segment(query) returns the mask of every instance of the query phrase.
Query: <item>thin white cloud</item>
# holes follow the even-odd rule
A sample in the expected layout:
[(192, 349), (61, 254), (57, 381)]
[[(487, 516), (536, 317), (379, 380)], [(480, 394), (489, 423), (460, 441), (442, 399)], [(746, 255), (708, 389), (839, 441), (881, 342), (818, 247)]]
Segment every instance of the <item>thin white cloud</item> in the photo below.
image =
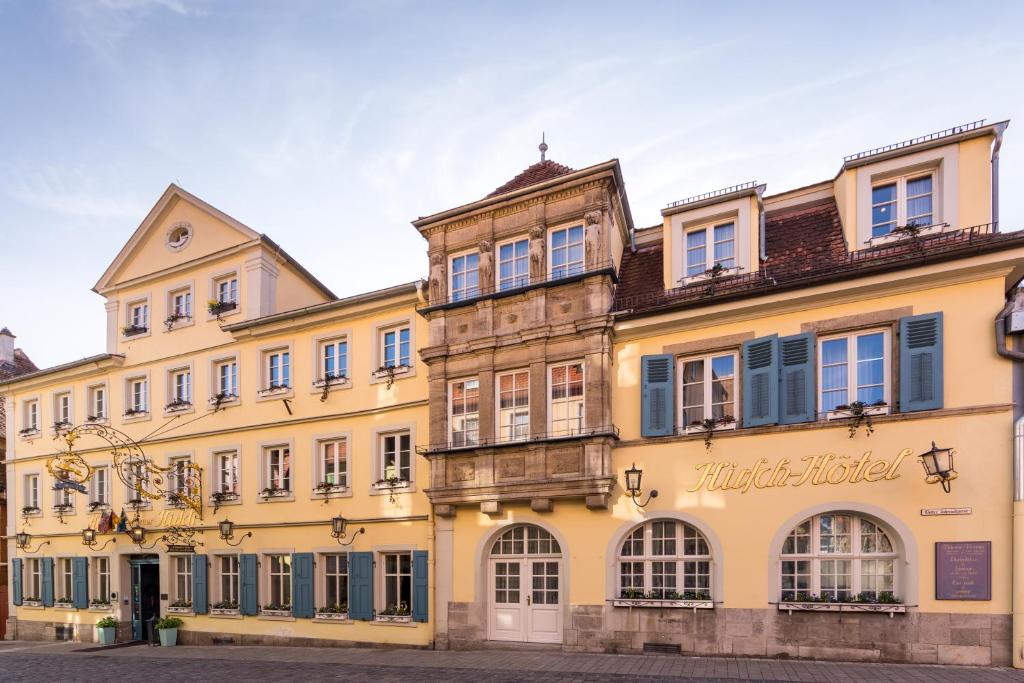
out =
[(14, 170), (7, 173), (7, 177), (3, 183), (3, 191), (16, 201), (28, 207), (63, 216), (98, 219), (137, 219), (145, 210), (145, 204), (133, 198), (111, 194), (109, 183), (98, 180), (94, 169), (76, 168), (66, 168), (54, 165), (49, 165), (27, 169)]

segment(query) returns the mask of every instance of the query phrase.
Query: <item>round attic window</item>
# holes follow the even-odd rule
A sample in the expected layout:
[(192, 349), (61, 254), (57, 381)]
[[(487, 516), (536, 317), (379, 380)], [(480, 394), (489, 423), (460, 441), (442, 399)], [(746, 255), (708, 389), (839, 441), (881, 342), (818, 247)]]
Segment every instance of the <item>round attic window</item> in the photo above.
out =
[(167, 246), (173, 250), (179, 250), (185, 247), (192, 235), (192, 227), (186, 223), (182, 223), (176, 225), (170, 229), (167, 235)]

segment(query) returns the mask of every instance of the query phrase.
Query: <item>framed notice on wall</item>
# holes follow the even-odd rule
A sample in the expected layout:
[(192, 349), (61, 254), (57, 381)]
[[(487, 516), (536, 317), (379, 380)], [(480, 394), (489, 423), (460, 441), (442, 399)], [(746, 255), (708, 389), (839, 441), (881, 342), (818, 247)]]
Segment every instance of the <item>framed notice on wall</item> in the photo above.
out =
[(976, 542), (935, 542), (935, 553), (936, 600), (991, 601), (991, 541), (978, 541)]

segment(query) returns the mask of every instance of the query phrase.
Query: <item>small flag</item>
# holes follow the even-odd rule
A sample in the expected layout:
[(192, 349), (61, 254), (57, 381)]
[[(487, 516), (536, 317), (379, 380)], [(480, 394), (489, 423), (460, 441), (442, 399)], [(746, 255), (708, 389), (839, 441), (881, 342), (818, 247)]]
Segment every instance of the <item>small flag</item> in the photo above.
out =
[[(117, 532), (127, 532), (127, 527), (125, 513), (123, 507), (120, 514), (120, 515), (116, 520), (116, 528)], [(114, 523), (114, 520), (111, 521)]]
[(111, 518), (113, 514), (112, 512), (105, 512), (100, 518), (97, 527), (97, 531), (100, 533), (108, 533), (111, 529)]

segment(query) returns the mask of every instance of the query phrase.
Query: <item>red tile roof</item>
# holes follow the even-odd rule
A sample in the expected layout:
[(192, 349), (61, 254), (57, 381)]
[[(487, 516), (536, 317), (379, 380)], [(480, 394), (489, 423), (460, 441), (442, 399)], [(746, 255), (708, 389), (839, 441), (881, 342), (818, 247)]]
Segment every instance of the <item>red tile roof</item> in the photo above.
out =
[[(36, 371), (38, 368), (21, 349), (14, 349), (13, 362), (0, 361), (0, 380), (8, 379), (31, 372)], [(0, 396), (0, 440), (4, 439), (6, 432), (6, 412), (4, 399)], [(7, 332), (7, 327), (3, 329)]]
[(509, 181), (488, 194), (486, 198), (492, 197), (528, 187), (546, 181), (573, 173), (576, 170), (549, 160), (545, 160), (532, 165)]
[(665, 310), (696, 307), (732, 299), (821, 284), (826, 282), (939, 261), (946, 261), (1013, 246), (1024, 246), (1024, 231), (1012, 233), (991, 233), (988, 226), (979, 226), (852, 252), (847, 251), (837, 207), (832, 198), (766, 213), (766, 259), (757, 272), (724, 277), (713, 283), (705, 281), (665, 290), (663, 286), (663, 244), (659, 243), (624, 253), (620, 269), (615, 308), (622, 318)]

